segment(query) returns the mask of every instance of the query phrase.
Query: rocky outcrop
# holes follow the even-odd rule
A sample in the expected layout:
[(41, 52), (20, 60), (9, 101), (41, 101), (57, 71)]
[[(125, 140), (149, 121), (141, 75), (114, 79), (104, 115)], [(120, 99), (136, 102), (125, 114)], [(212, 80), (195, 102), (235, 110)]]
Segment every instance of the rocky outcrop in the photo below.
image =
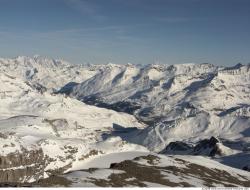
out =
[(200, 155), (204, 155), (212, 157), (216, 155), (222, 155), (222, 150), (219, 148), (218, 143), (220, 143), (219, 139), (216, 138), (212, 136), (210, 139), (205, 139), (200, 141), (194, 146), (192, 146), (184, 142), (178, 141), (169, 143), (164, 150), (163, 150), (159, 153), (168, 154), (181, 154)]
[(43, 153), (42, 149), (34, 150), (27, 150), (23, 148), (21, 152), (11, 153), (5, 156), (0, 156), (0, 183), (18, 183), (30, 181), (35, 181), (44, 176), (44, 169), (46, 165), (46, 158)]
[(210, 156), (221, 155), (222, 153), (217, 145), (218, 142), (219, 144), (219, 140), (216, 138), (212, 136), (210, 139), (205, 139), (201, 141), (194, 147), (193, 152), (196, 156), (196, 154), (199, 155), (205, 155), (203, 154)]
[(250, 165), (247, 165), (242, 168), (242, 169), (246, 171), (249, 171), (250, 173)]
[(190, 153), (193, 149), (193, 147), (192, 146), (187, 144), (187, 143), (179, 141), (175, 141), (177, 142), (172, 142), (167, 145), (166, 148), (160, 153), (177, 153), (177, 152), (181, 154), (181, 153), (185, 154)]

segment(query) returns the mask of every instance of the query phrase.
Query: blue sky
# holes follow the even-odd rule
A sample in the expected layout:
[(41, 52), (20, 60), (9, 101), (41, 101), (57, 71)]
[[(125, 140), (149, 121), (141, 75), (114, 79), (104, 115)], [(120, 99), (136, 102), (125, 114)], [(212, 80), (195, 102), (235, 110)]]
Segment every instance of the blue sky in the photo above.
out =
[(162, 63), (173, 64), (189, 62), (202, 63), (212, 63), (218, 65), (233, 65), (240, 62), (245, 64), (250, 62), (250, 0), (245, 0), (0, 0), (0, 57), (14, 57), (18, 55), (26, 55), (31, 56), (37, 54), (57, 58), (62, 58), (74, 63), (105, 63), (109, 62), (118, 63), (132, 63), (149, 64), (158, 61)]

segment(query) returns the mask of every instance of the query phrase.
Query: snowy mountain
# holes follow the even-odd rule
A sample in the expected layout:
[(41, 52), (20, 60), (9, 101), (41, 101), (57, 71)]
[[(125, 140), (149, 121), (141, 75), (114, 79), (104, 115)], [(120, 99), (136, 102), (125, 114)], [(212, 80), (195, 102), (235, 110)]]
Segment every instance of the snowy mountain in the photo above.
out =
[(164, 117), (173, 118), (181, 116), (190, 115), (201, 112), (210, 112), (216, 115), (221, 116), (232, 114), (236, 115), (249, 116), (248, 108), (249, 98), (249, 81), (250, 65), (245, 66), (241, 65), (231, 68), (219, 68), (210, 64), (185, 64), (181, 65), (152, 65), (141, 68), (131, 65), (108, 65), (99, 73), (73, 88), (71, 95), (89, 103), (98, 104), (105, 104), (118, 106), (116, 109), (123, 111), (123, 104), (127, 104), (131, 105), (131, 110), (137, 117), (146, 122)]
[(98, 68), (93, 67), (89, 66), (79, 65), (74, 65), (62, 60), (56, 60), (40, 56), (34, 56), (33, 58), (24, 56), (19, 56), (13, 59), (6, 59), (0, 58), (0, 71), (13, 76), (20, 78), (24, 80), (32, 81), (33, 83), (37, 83), (51, 90), (53, 89), (57, 90), (68, 83), (72, 82), (79, 83), (95, 75), (98, 70)]
[[(22, 56), (12, 59), (0, 59), (0, 171), (0, 185), (25, 185), (44, 186), (48, 185), (71, 186), (128, 186), (154, 186), (158, 185), (177, 186), (207, 186), (226, 185), (247, 186), (250, 179), (250, 173), (239, 169), (250, 170), (250, 65), (238, 65), (228, 68), (215, 66), (211, 64), (150, 65), (145, 66), (108, 64), (104, 65), (75, 65), (62, 60), (55, 60), (39, 56), (29, 57)], [(157, 182), (145, 176), (139, 176), (123, 166), (124, 162), (129, 162), (129, 167), (144, 167), (162, 177), (166, 168), (171, 168), (174, 162), (182, 170), (179, 174), (173, 173)], [(204, 176), (196, 174), (189, 166), (194, 166), (213, 174), (216, 170), (224, 173), (228, 178), (211, 178), (204, 180)], [(154, 155), (157, 164), (145, 162), (147, 155)], [(113, 182), (113, 178), (121, 178), (120, 174), (125, 178), (121, 181)], [(118, 170), (115, 174), (111, 176), (110, 170)], [(188, 182), (182, 178), (187, 174)], [(93, 171), (89, 168), (100, 168)], [(59, 184), (53, 184), (59, 179)], [(69, 182), (66, 185), (60, 181)]]
[[(243, 65), (239, 64), (233, 67), (219, 67), (209, 64), (184, 64), (180, 65), (151, 65), (140, 68), (132, 65), (110, 65), (105, 68), (94, 76), (73, 88), (71, 96), (90, 104), (125, 112), (135, 115), (140, 120), (150, 125), (142, 130), (133, 131), (128, 137), (124, 137), (127, 141), (145, 146), (150, 150), (158, 152), (163, 151), (170, 142), (183, 141), (189, 144), (194, 144), (206, 138), (216, 137), (220, 139), (230, 147), (247, 155), (250, 147), (250, 72), (250, 65)], [(238, 168), (245, 167), (239, 163)], [(243, 164), (248, 165), (249, 159)]]
[(119, 152), (131, 150), (137, 150), (146, 151), (147, 149), (141, 146), (124, 142), (120, 137), (113, 137), (102, 140), (102, 133), (112, 131), (114, 125), (119, 125), (125, 127), (136, 127), (141, 128), (145, 127), (132, 116), (124, 113), (118, 113), (114, 111), (87, 105), (79, 101), (60, 95), (53, 95), (47, 92), (41, 93), (31, 88), (28, 83), (4, 73), (0, 72), (0, 82), (2, 85), (0, 91), (0, 102), (1, 106), (0, 113), (0, 158), (1, 162), (0, 169), (1, 173), (0, 178), (0, 182), (31, 182), (58, 172), (60, 173), (69, 169), (79, 162), (83, 163), (88, 157), (113, 152)]

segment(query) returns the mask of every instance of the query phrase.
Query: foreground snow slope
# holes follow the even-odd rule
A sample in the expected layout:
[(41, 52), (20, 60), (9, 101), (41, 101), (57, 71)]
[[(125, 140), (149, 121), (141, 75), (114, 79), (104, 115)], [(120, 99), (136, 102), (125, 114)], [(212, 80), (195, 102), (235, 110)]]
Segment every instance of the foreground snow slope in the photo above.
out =
[[(250, 173), (248, 172), (232, 168), (206, 158), (199, 156), (166, 156), (157, 154), (148, 154), (143, 156), (138, 156), (131, 160), (113, 163), (105, 169), (91, 169), (83, 171), (77, 171), (66, 174), (62, 176), (58, 176), (39, 181), (38, 186), (55, 186), (92, 187), (96, 186), (107, 187), (127, 187), (131, 186), (148, 187), (204, 187), (214, 187), (227, 186), (231, 187), (236, 186), (250, 186)], [(116, 160), (119, 154), (113, 154), (111, 155), (106, 155), (112, 160)], [(96, 162), (100, 165), (99, 161)], [(124, 155), (126, 158), (126, 153)]]

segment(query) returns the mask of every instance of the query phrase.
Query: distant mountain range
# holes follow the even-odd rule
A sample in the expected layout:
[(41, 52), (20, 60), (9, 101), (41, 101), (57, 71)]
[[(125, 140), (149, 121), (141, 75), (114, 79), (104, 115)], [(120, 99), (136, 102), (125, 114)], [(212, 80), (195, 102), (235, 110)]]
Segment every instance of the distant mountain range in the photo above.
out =
[[(179, 178), (171, 178), (155, 181), (145, 176), (130, 173), (129, 169), (121, 168), (127, 159), (126, 167), (138, 167), (147, 166), (150, 171), (160, 173), (173, 162), (179, 162), (181, 168), (193, 164), (204, 166), (208, 173), (217, 170), (227, 173), (228, 179), (215, 176), (211, 186), (218, 184), (226, 186), (235, 185), (246, 186), (250, 179), (250, 173), (242, 170), (250, 170), (250, 65), (244, 65), (238, 64), (233, 67), (219, 67), (211, 64), (145, 65), (146, 66), (129, 64), (123, 65), (112, 64), (94, 65), (75, 65), (62, 60), (56, 60), (39, 56), (30, 57), (20, 56), (13, 59), (0, 59), (0, 182), (1, 186), (22, 185), (44, 186), (49, 185), (72, 186), (79, 185), (115, 186), (112, 176), (109, 168), (116, 168), (118, 173), (122, 170), (134, 178), (134, 183), (127, 181), (127, 185), (142, 186), (155, 186), (154, 184), (169, 186), (209, 186), (209, 180), (204, 180), (204, 176), (194, 175), (188, 170), (178, 174)], [(99, 168), (98, 172), (106, 173), (102, 179), (88, 171), (77, 174), (78, 170), (89, 169), (88, 164), (95, 168)], [(149, 156), (154, 154), (154, 159), (163, 161), (157, 164), (145, 165), (145, 161), (136, 162), (135, 157), (140, 160), (153, 158)], [(65, 173), (64, 180), (69, 180), (67, 185), (60, 182), (56, 184), (48, 182), (54, 178)], [(189, 183), (180, 177), (186, 173), (196, 179)], [(126, 186), (125, 180), (118, 183), (122, 186)], [(87, 176), (91, 176), (94, 180), (87, 180)], [(80, 177), (85, 179), (86, 183), (81, 182)], [(200, 178), (205, 181), (196, 183)], [(236, 181), (230, 183), (230, 177)], [(124, 158), (118, 156), (122, 153)]]

